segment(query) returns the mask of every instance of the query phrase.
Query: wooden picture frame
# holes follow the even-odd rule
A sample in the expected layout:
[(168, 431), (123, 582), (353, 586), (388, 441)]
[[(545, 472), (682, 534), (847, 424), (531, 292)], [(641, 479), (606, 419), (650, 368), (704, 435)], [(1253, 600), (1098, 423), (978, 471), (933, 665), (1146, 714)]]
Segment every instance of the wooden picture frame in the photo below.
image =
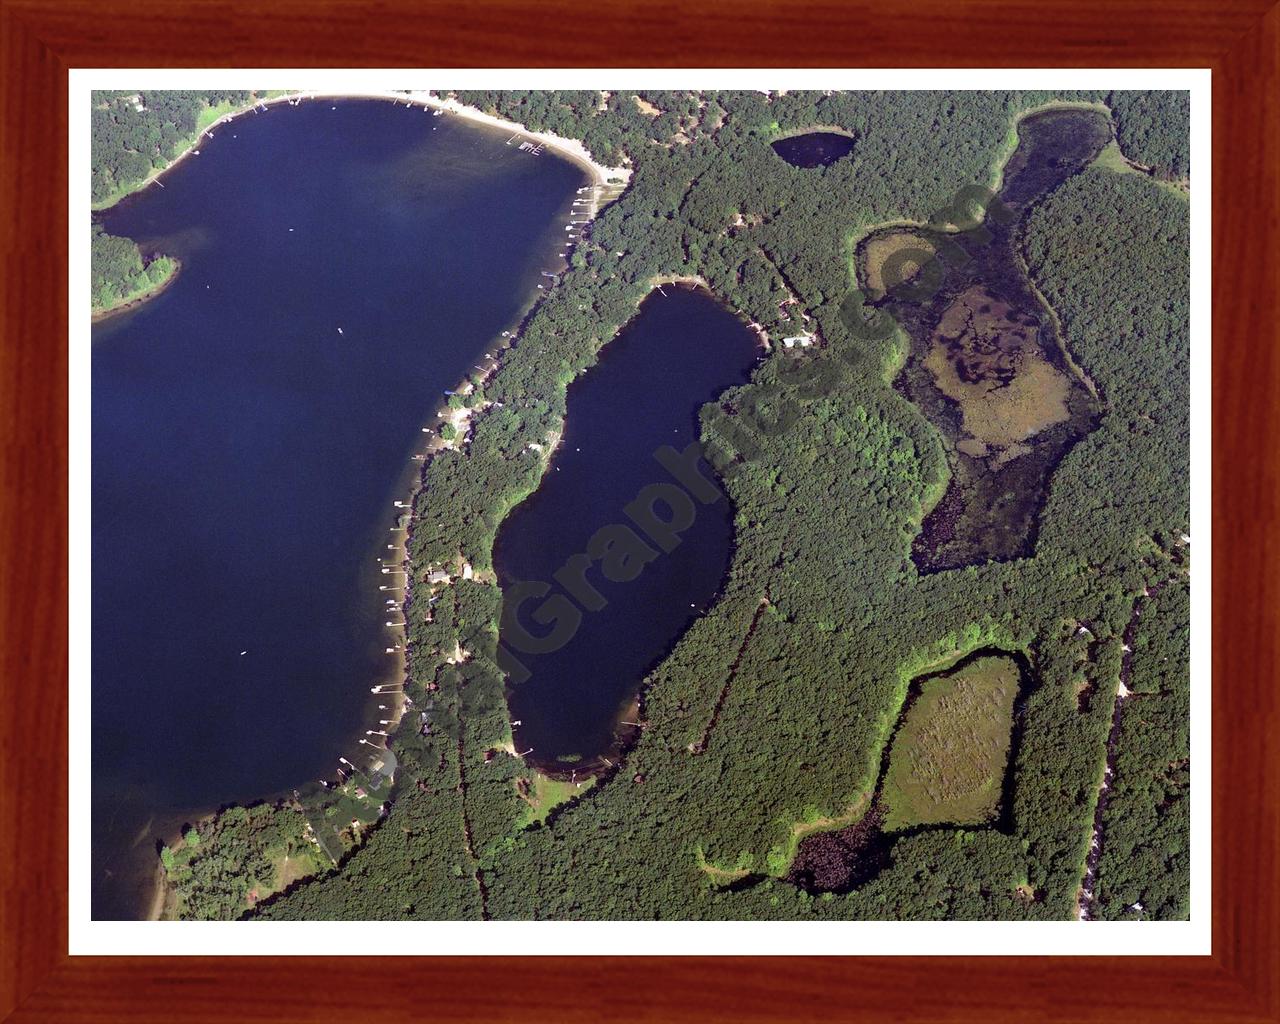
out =
[[(0, 356), (2, 555), (0, 768), (0, 1019), (14, 1022), (401, 1019), (512, 1021), (685, 1020), (1280, 1020), (1279, 761), (1270, 742), (1277, 723), (1277, 514), (1280, 503), (1276, 240), (1280, 192), (1280, 7), (1250, 0), (1188, 0), (1182, 4), (978, 1), (852, 4), (748, 2), (731, 11), (707, 6), (622, 4), (583, 12), (568, 4), (415, 5), (402, 0), (298, 3), (0, 0), (0, 47), (5, 71), (0, 129), (0, 231), (5, 255)], [(1208, 957), (1034, 958), (877, 958), (615, 958), (585, 955), (513, 958), (380, 957), (371, 988), (366, 965), (346, 957), (69, 957), (67, 950), (67, 508), (81, 482), (68, 486), (67, 72), (74, 67), (190, 67), (689, 66), (764, 67), (781, 61), (821, 67), (1210, 67), (1213, 74), (1213, 530), (1213, 953)], [(1133, 927), (1134, 953), (1141, 953), (1142, 928)]]

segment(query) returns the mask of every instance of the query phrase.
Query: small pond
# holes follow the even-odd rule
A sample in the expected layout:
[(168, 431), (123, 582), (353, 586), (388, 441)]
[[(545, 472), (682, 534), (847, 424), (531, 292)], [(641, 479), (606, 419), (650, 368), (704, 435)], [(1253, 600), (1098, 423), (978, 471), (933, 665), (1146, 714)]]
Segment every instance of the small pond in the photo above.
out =
[(831, 131), (816, 131), (779, 139), (771, 144), (776, 153), (790, 165), (805, 168), (813, 168), (832, 164), (851, 153), (856, 142), (850, 135)]

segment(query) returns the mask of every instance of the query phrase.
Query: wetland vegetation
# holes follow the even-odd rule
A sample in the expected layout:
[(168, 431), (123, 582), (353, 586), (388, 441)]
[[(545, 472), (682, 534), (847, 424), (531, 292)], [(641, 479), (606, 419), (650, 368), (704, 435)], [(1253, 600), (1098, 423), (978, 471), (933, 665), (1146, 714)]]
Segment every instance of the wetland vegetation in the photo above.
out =
[(862, 279), (875, 304), (885, 307), (910, 338), (910, 349), (898, 385), (938, 430), (948, 447), (951, 482), (927, 516), (913, 546), (913, 557), (922, 570), (935, 571), (1030, 555), (1034, 547), (1037, 521), (1054, 470), (1068, 450), (1095, 426), (1102, 406), (1093, 386), (1072, 361), (1053, 314), (1036, 293), (1021, 252), (1024, 216), (1032, 204), (1093, 161), (1111, 136), (1105, 116), (1094, 109), (1060, 109), (1031, 115), (1018, 123), (1018, 146), (1003, 171), (1003, 189), (991, 198), (975, 192), (933, 219), (938, 226), (908, 231), (894, 226), (872, 234), (859, 245)]
[(931, 824), (981, 825), (993, 819), (997, 813), (1008, 764), (1014, 705), (1021, 684), (1019, 665), (1010, 657), (986, 654), (944, 674), (919, 681), (919, 692), (905, 715), (889, 749), (888, 769), (881, 788), (884, 804), (883, 827), (890, 831)]

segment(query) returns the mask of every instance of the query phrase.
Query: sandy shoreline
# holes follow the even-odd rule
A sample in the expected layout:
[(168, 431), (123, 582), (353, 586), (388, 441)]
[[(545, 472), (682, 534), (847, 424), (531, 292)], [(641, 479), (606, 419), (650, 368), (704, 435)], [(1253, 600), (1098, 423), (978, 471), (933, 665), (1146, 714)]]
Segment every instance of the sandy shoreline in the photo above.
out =
[[(523, 125), (437, 95), (432, 90), (370, 90), (362, 91), (341, 90), (337, 91), (300, 91), (262, 101), (266, 105), (310, 99), (379, 99), (444, 111), (469, 121), (521, 135), (526, 139), (554, 151), (587, 171), (593, 185), (603, 185), (612, 181), (622, 185), (628, 184), (632, 173), (631, 168), (606, 166), (595, 161), (581, 141), (562, 137), (550, 132), (532, 132)], [(210, 128), (225, 121), (225, 117)]]
[(165, 905), (170, 891), (163, 865), (157, 861), (151, 901), (143, 920), (150, 921), (157, 921), (163, 919)]

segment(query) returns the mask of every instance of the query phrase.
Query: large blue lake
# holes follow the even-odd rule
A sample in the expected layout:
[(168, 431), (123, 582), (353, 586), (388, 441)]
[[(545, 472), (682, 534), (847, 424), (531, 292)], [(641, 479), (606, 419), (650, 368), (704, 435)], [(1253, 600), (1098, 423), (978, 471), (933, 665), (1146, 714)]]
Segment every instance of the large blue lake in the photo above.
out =
[(140, 308), (94, 326), (92, 357), (92, 588), (94, 917), (137, 917), (154, 869), (155, 842), (187, 817), (224, 803), (275, 794), (332, 772), (338, 755), (349, 755), (375, 710), (369, 687), (387, 672), (378, 558), (386, 553), (394, 501), (404, 496), (418, 464), (410, 461), (441, 399), (536, 294), (541, 270), (557, 268), (562, 225), (584, 173), (549, 153), (535, 157), (503, 144), (507, 135), (388, 102), (319, 100), (236, 117), (155, 185), (99, 216), (109, 232), (137, 239), (144, 251), (176, 254), (183, 267), (174, 285)]

